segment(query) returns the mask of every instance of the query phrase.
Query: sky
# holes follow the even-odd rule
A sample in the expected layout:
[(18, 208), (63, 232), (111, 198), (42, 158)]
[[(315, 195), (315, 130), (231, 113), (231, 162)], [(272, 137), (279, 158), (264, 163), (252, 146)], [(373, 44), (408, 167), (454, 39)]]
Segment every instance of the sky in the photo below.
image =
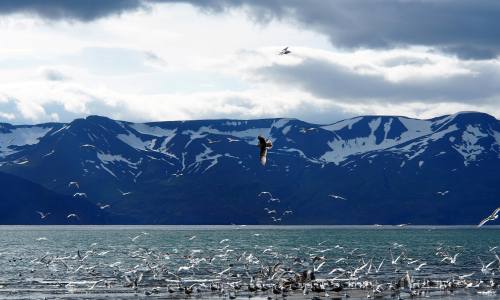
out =
[[(464, 111), (481, 111), (500, 118), (500, 2), (485, 0), (343, 0), (230, 0), (169, 1), (121, 0), (109, 1), (87, 0), (2, 0), (0, 6), (0, 122), (23, 124), (50, 122), (65, 122), (90, 115), (101, 115), (116, 119), (139, 122), (222, 118), (245, 119), (280, 117), (297, 118), (314, 123), (326, 124), (361, 115), (399, 115), (417, 118), (429, 118)], [(291, 54), (277, 55), (287, 45)]]

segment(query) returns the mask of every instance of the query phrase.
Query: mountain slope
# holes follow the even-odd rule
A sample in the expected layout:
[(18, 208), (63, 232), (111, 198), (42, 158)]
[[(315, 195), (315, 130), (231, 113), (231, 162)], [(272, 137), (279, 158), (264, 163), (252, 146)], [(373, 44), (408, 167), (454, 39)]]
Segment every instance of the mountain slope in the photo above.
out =
[[(18, 177), (0, 172), (0, 181), (1, 185), (0, 192), (0, 219), (2, 224), (68, 224), (72, 225), (77, 224), (107, 224), (128, 222), (132, 222), (131, 218), (118, 217), (104, 211), (83, 197), (76, 197), (60, 195), (41, 186)], [(75, 214), (76, 216), (68, 218), (70, 214)], [(46, 216), (42, 217), (39, 212)]]
[[(363, 116), (327, 125), (310, 124), (296, 119), (228, 120), (208, 120), (177, 122), (132, 123), (92, 116), (65, 124), (54, 123), (29, 126), (0, 125), (0, 170), (33, 181), (59, 193), (72, 195), (75, 191), (67, 186), (70, 181), (78, 181), (81, 192), (85, 192), (93, 202), (110, 203), (112, 213), (134, 216), (141, 223), (162, 224), (224, 224), (237, 223), (260, 224), (363, 224), (384, 223), (445, 224), (473, 224), (499, 204), (500, 185), (497, 178), (500, 170), (500, 121), (485, 113), (465, 112), (426, 120), (389, 116)], [(257, 137), (260, 133), (272, 139), (274, 146), (269, 152), (268, 163), (264, 168), (258, 163)], [(269, 191), (281, 201), (269, 201), (266, 195), (257, 196), (262, 191)], [(327, 196), (331, 194), (342, 196), (346, 200)]]

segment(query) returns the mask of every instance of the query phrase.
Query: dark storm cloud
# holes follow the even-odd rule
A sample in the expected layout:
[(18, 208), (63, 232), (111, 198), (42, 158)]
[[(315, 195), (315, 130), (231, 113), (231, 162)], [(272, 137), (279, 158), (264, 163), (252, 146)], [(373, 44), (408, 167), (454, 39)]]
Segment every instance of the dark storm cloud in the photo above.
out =
[(0, 3), (0, 15), (6, 15), (16, 13), (22, 13), (35, 15), (45, 19), (56, 20), (75, 20), (88, 22), (100, 18), (122, 13), (129, 10), (135, 10), (146, 6), (142, 0), (2, 0)]
[(274, 18), (291, 20), (303, 28), (315, 30), (328, 36), (334, 46), (348, 48), (390, 48), (411, 45), (422, 45), (436, 47), (465, 59), (486, 59), (496, 57), (500, 52), (500, 1), (480, 0), (380, 0), (376, 1), (362, 0), (339, 0), (335, 1), (313, 0), (307, 1), (295, 0), (200, 0), (198, 1), (185, 1), (209, 12), (220, 12), (237, 7), (244, 7), (254, 19), (266, 21)]
[(422, 45), (434, 47), (466, 59), (486, 59), (496, 57), (500, 52), (500, 1), (482, 0), (336, 0), (329, 1), (321, 0), (143, 0), (115, 0), (111, 1), (93, 0), (2, 0), (0, 4), (0, 14), (28, 13), (55, 20), (63, 19), (88, 21), (128, 11), (146, 8), (157, 3), (188, 3), (205, 12), (217, 14), (236, 8), (243, 8), (254, 21), (267, 22), (273, 19), (280, 19), (289, 21), (303, 28), (318, 31), (328, 36), (334, 46), (344, 48), (390, 48), (411, 45)]
[(443, 76), (435, 78), (419, 79), (414, 79), (396, 82), (386, 80), (382, 75), (375, 75), (359, 73), (340, 65), (321, 60), (311, 59), (305, 59), (302, 63), (295, 65), (274, 65), (256, 70), (256, 75), (261, 77), (265, 82), (272, 81), (292, 86), (297, 86), (317, 96), (343, 102), (360, 103), (364, 101), (382, 100), (387, 103), (422, 102), (432, 103), (437, 102), (454, 102), (476, 104), (488, 102), (489, 98), (500, 95), (500, 73), (497, 68), (485, 65), (470, 74), (459, 74), (452, 76)]

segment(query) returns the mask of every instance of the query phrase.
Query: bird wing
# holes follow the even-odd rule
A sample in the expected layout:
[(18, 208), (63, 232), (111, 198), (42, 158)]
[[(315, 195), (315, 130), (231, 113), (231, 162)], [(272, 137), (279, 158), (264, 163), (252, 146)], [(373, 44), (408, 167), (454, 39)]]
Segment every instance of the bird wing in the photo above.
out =
[(495, 210), (492, 215), (497, 215), (500, 211), (500, 207), (499, 207), (496, 209)]
[(258, 136), (259, 144), (259, 146), (265, 145), (266, 143), (266, 141), (264, 137), (260, 136)]
[(483, 219), (478, 225), (477, 227), (481, 227), (482, 226), (487, 222), (490, 220), (488, 216), (487, 218)]

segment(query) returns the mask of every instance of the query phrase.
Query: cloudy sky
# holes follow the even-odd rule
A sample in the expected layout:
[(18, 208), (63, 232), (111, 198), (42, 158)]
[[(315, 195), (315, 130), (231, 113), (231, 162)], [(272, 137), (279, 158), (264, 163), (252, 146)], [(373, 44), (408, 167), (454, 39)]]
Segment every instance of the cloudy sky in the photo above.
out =
[[(500, 2), (485, 0), (365, 0), (326, 1), (320, 0), (230, 0), (168, 1), (120, 0), (110, 1), (86, 0), (61, 1), (57, 0), (2, 0), (0, 6), (0, 121), (20, 124), (70, 120), (92, 114), (133, 121), (179, 120), (183, 119), (293, 117), (316, 123), (329, 123), (357, 115), (378, 114), (428, 118), (467, 110), (482, 111), (500, 118)], [(276, 54), (287, 45), (292, 52), (284, 57)]]

